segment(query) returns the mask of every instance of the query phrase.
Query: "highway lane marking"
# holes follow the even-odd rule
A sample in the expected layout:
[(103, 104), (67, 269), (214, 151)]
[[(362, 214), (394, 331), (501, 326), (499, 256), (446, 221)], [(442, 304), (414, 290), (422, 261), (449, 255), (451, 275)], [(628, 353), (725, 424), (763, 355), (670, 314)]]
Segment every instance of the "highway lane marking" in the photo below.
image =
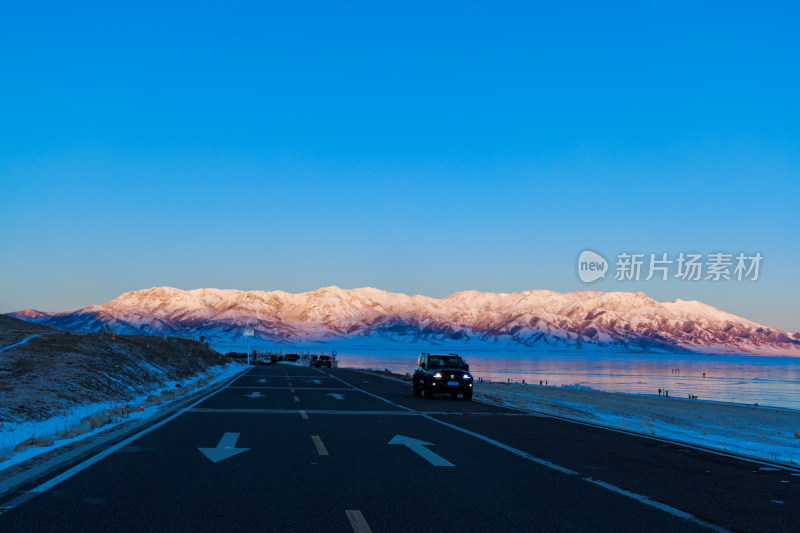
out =
[[(283, 409), (268, 409), (226, 408), (194, 408), (189, 412), (196, 413), (239, 413), (262, 414), (299, 414), (299, 410)], [(398, 411), (359, 411), (337, 410), (306, 410), (305, 412), (309, 414), (338, 414), (361, 415), (390, 415), (413, 416), (420, 416), (424, 414), (420, 412)], [(443, 413), (432, 412), (433, 415), (442, 415), (448, 413)]]
[[(778, 464), (755, 458), (693, 444), (624, 429), (565, 417), (543, 412), (511, 406), (475, 397), (473, 401), (544, 418), (551, 418), (585, 426), (666, 443), (658, 447), (677, 446), (747, 462), (775, 467), (784, 470), (795, 472), (800, 472), (797, 466), (786, 464)], [(402, 384), (408, 383), (398, 378), (381, 375), (376, 375), (381, 379)], [(346, 369), (360, 374), (375, 375), (358, 369)], [(331, 376), (345, 384), (350, 385), (347, 381)], [(486, 413), (469, 413), (470, 416), (481, 415)], [(502, 413), (492, 413), (491, 414), (499, 417)], [(356, 390), (369, 394), (365, 391), (356, 388)], [(505, 415), (510, 416), (511, 412)]]
[(258, 398), (263, 396), (260, 392), (256, 391), (248, 395), (244, 395), (247, 397), (254, 398)]
[(216, 463), (234, 456), (249, 450), (249, 448), (236, 448), (236, 443), (241, 433), (234, 433), (224, 433), (218, 444), (215, 448), (198, 448), (198, 450), (214, 463)]
[(295, 403), (298, 403), (300, 401), (298, 396), (294, 396), (293, 399)]
[[(286, 390), (288, 386), (249, 386), (251, 387), (243, 386), (232, 386), (228, 388), (235, 389), (246, 389), (251, 390), (255, 389), (262, 390)], [(294, 387), (292, 388), (301, 390), (336, 391), (353, 391), (353, 388), (335, 387), (330, 388), (314, 387)]]
[(426, 447), (434, 444), (401, 435), (396, 435), (387, 443), (390, 445), (404, 445), (427, 461), (435, 466), (444, 467), (452, 467), (456, 465), (446, 460)]
[(292, 389), (291, 387), (290, 392), (295, 393), (295, 389), (293, 387)]
[(308, 420), (308, 416), (306, 412), (307, 411), (301, 410), (299, 412), (302, 419)]
[[(508, 410), (518, 411), (518, 413), (467, 413), (471, 416), (475, 415), (506, 416), (518, 416), (522, 414), (532, 416), (543, 418), (557, 418), (545, 413), (533, 411), (528, 409), (523, 409), (502, 403), (481, 398), (476, 397), (471, 401), (502, 408)], [(391, 376), (381, 375), (379, 377), (384, 380), (393, 382), (404, 385), (407, 385), (409, 381)], [(347, 370), (367, 375), (374, 376), (375, 374), (357, 369), (353, 368), (348, 368)], [(605, 427), (603, 426), (595, 426), (598, 427)]]
[(340, 394), (336, 393), (330, 393), (325, 395), (328, 396), (332, 397), (337, 400), (343, 400), (344, 398), (344, 396)]
[(437, 419), (427, 415), (422, 416), (427, 419), (477, 438), (540, 465), (577, 478), (584, 481), (591, 483), (649, 506), (653, 507), (677, 517), (687, 520), (720, 533), (729, 533), (729, 530), (701, 519), (671, 506), (651, 499), (647, 496), (631, 492), (611, 484), (581, 474), (575, 471), (537, 457), (480, 434)]
[(188, 406), (179, 410), (174, 414), (125, 439), (82, 462), (68, 469), (60, 474), (33, 488), (26, 493), (5, 504), (4, 510), (11, 509), (46, 491), (78, 473), (111, 454), (147, 434), (164, 425), (208, 399), (224, 390), (234, 382), (252, 370), (250, 368), (231, 379), (228, 384), (205, 396)]
[(312, 435), (311, 438), (316, 448), (319, 455), (322, 456), (329, 456), (328, 452), (325, 446), (318, 435)]
[[(585, 476), (575, 471), (537, 457), (485, 436), (450, 423), (439, 420), (428, 414), (419, 413), (426, 419), (479, 439), (537, 464), (590, 483), (657, 509), (720, 533), (731, 533), (727, 529), (699, 518), (673, 507), (651, 499), (647, 496), (631, 492), (611, 484)], [(412, 409), (395, 403), (389, 400), (355, 387), (356, 390), (382, 400), (391, 405), (410, 411), (417, 412)], [(335, 376), (330, 376), (345, 383), (347, 382)]]
[(345, 512), (348, 519), (353, 529), (354, 533), (373, 533), (363, 516), (360, 510), (346, 510)]
[[(306, 410), (307, 413), (322, 414), (340, 414), (393, 415), (416, 416), (430, 415), (441, 416), (451, 415), (462, 416), (467, 415), (467, 413), (458, 413), (443, 411), (377, 411), (373, 410), (367, 411), (339, 410), (314, 410), (310, 411)], [(235, 408), (195, 408), (190, 411), (196, 413), (245, 413), (268, 414), (296, 414), (300, 411), (285, 409), (236, 408)], [(496, 416), (508, 417), (510, 416), (525, 417), (530, 415), (520, 414), (497, 413)], [(486, 416), (490, 413), (482, 413)]]

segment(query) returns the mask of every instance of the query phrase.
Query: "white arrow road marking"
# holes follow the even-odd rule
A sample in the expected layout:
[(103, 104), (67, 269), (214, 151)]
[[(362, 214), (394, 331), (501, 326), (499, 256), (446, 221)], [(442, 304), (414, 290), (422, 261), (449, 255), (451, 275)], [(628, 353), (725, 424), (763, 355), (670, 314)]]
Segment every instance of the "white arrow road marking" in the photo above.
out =
[(340, 394), (334, 393), (330, 393), (325, 396), (330, 396), (337, 400), (343, 400), (344, 398), (344, 396)]
[(354, 533), (372, 533), (371, 529), (362, 515), (361, 511), (357, 510), (346, 510), (346, 515), (353, 529)]
[(269, 381), (267, 380), (262, 378), (262, 379), (257, 380), (258, 383), (266, 383)]
[(311, 379), (313, 380), (307, 380), (308, 382), (316, 384), (321, 384), (321, 381), (316, 379)]
[(404, 445), (435, 466), (456, 466), (425, 447), (434, 444), (401, 435), (396, 435), (387, 443), (390, 445)]
[(236, 448), (236, 443), (241, 433), (224, 433), (216, 448), (198, 448), (198, 450), (214, 463), (216, 463), (234, 456), (245, 451), (249, 451), (249, 448)]
[(252, 398), (257, 398), (262, 396), (262, 394), (261, 393), (256, 391), (257, 392), (253, 392), (250, 394), (245, 396)]

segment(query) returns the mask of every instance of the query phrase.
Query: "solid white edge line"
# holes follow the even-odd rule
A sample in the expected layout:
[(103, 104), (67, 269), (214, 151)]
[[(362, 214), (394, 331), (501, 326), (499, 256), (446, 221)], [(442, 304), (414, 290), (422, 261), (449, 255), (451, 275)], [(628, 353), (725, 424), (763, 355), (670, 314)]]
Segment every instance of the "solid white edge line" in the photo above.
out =
[[(281, 387), (279, 386), (255, 386), (251, 387), (245, 386), (232, 386), (228, 388), (235, 389), (242, 389), (251, 390), (255, 389), (262, 390), (287, 390), (288, 386)], [(352, 390), (351, 388), (337, 387), (332, 388), (326, 387), (294, 387), (290, 389), (305, 390), (341, 390), (343, 391)]]
[[(610, 431), (687, 448), (703, 452), (743, 461), (777, 468), (793, 472), (800, 472), (800, 467), (791, 464), (772, 462), (766, 459), (737, 454), (700, 445), (638, 432), (566, 417), (532, 409), (521, 408), (475, 397), (471, 400), (488, 405), (535, 415), (544, 418), (550, 418), (576, 424)], [(363, 374), (399, 383), (405, 383), (405, 381), (391, 376), (385, 376), (353, 368), (342, 368)]]
[(321, 372), (329, 376), (330, 377), (348, 385), (354, 390), (373, 397), (400, 409), (411, 412), (418, 413), (416, 410), (394, 403), (387, 399), (363, 390), (355, 386), (336, 376), (333, 376), (323, 371), (319, 370)]
[(651, 499), (647, 496), (631, 492), (609, 483), (585, 476), (573, 470), (560, 466), (517, 449), (485, 436), (440, 420), (428, 415), (421, 415), (425, 418), (479, 439), (543, 466), (591, 483), (644, 504), (658, 509), (672, 515), (686, 520), (720, 533), (729, 533), (729, 530), (717, 525), (703, 520), (681, 510)]
[(355, 533), (373, 533), (363, 516), (360, 510), (346, 510), (345, 512), (347, 517), (354, 532)]
[[(727, 529), (696, 517), (691, 514), (641, 495), (627, 491), (612, 484), (584, 476), (577, 472), (540, 458), (534, 456), (488, 437), (460, 427), (437, 419), (427, 414), (420, 414), (424, 418), (479, 439), (540, 465), (593, 484), (680, 518), (710, 529), (719, 533), (731, 533)], [(397, 404), (353, 386), (356, 390), (380, 399), (390, 404), (412, 411), (414, 410)], [(337, 377), (340, 381), (347, 382)]]
[(28, 492), (37, 494), (42, 493), (104, 458), (114, 452), (127, 445), (148, 433), (164, 425), (192, 408), (200, 403), (224, 390), (237, 379), (250, 371), (252, 367), (239, 374), (226, 385), (215, 391), (205, 396), (192, 404), (180, 410), (176, 413), (138, 433), (106, 449), (94, 456), (56, 476), (32, 489)]

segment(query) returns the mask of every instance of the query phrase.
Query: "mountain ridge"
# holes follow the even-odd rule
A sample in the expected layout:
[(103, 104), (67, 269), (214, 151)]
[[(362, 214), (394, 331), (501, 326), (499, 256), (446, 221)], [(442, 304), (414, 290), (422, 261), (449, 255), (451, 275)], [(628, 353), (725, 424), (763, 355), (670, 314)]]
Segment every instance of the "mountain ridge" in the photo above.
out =
[(275, 344), (303, 343), (466, 345), (531, 349), (596, 349), (655, 350), (800, 356), (800, 333), (791, 333), (768, 327), (731, 314), (698, 301), (658, 302), (641, 293), (585, 291), (562, 293), (546, 290), (533, 290), (510, 293), (463, 291), (440, 298), (389, 292), (370, 287), (347, 289), (332, 286), (301, 293), (204, 288), (188, 290), (162, 287), (127, 292), (108, 302), (69, 312), (49, 313), (28, 309), (7, 314), (25, 320), (74, 331), (93, 331), (106, 324), (121, 333), (200, 336), (219, 344), (241, 342), (241, 332), (247, 323), (255, 323), (256, 342)]

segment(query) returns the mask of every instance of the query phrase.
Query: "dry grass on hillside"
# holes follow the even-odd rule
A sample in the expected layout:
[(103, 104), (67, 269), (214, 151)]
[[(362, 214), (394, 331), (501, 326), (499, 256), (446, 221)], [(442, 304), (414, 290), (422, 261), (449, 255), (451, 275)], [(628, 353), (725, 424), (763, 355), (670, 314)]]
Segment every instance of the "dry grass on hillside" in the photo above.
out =
[(25, 343), (0, 352), (0, 423), (43, 419), (82, 404), (109, 401), (125, 401), (150, 391), (164, 381), (171, 380), (179, 381), (198, 374), (210, 366), (222, 364), (225, 358), (205, 345), (191, 340), (143, 336), (118, 336), (113, 340), (111, 336), (94, 333), (70, 333), (23, 322), (9, 317), (0, 320), (0, 350), (33, 334), (40, 334)]
[(28, 322), (4, 315), (0, 315), (0, 350), (4, 347), (21, 341), (28, 336), (38, 334), (61, 333), (61, 331), (50, 327)]

